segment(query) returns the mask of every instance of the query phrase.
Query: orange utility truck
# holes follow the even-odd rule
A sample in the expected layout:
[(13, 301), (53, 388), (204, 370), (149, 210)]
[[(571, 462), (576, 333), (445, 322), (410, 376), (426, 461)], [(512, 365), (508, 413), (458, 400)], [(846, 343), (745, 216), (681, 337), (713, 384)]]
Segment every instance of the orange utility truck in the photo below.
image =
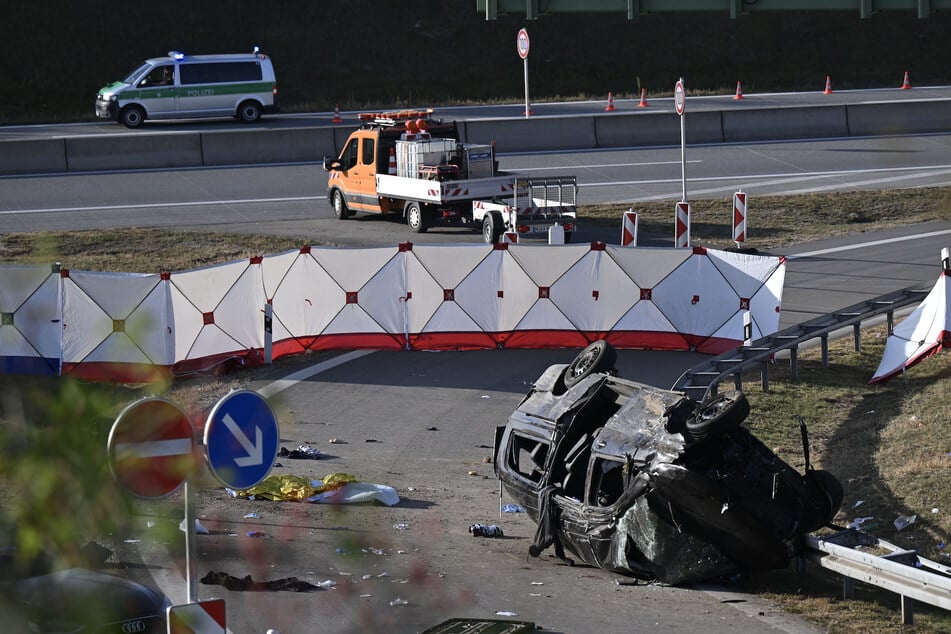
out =
[(460, 143), (457, 124), (431, 119), (431, 110), (360, 114), (361, 126), (351, 134), (338, 158), (324, 157), (324, 169), (329, 173), (327, 196), (337, 218), (345, 219), (359, 212), (401, 215), (413, 231), (421, 233), (438, 224), (456, 224), (482, 231), (485, 243), (497, 243), (507, 231), (520, 235), (563, 235), (567, 243), (576, 224), (577, 185), (574, 177), (535, 178), (498, 172), (493, 144)]

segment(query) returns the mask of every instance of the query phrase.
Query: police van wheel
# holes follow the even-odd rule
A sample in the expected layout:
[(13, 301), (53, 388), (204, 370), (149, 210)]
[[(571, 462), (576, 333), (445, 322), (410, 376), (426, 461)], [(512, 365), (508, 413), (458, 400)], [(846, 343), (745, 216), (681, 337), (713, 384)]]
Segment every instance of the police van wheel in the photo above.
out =
[(141, 126), (145, 119), (145, 111), (140, 106), (130, 105), (123, 109), (120, 114), (120, 121), (126, 128), (137, 128)]
[(417, 233), (423, 233), (427, 231), (428, 225), (424, 211), (420, 204), (414, 202), (407, 206), (405, 214), (407, 223), (412, 230)]
[(261, 106), (257, 102), (250, 100), (241, 103), (238, 108), (237, 113), (237, 118), (246, 123), (253, 123), (259, 120), (261, 116)]

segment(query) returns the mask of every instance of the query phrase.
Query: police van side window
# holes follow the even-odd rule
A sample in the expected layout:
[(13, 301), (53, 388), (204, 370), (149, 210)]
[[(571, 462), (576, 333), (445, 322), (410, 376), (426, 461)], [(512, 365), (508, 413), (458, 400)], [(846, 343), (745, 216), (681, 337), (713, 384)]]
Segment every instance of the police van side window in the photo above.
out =
[(259, 62), (219, 62), (217, 63), (194, 63), (182, 64), (180, 68), (181, 84), (199, 84), (261, 81), (264, 76)]

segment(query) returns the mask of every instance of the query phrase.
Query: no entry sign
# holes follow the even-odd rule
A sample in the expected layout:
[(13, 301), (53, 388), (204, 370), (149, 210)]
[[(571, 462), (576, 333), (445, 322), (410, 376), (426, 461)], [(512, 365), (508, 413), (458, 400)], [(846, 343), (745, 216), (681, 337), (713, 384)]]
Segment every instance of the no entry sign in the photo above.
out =
[(148, 499), (164, 498), (180, 487), (190, 475), (193, 467), (193, 453), (195, 442), (195, 433), (189, 418), (178, 406), (161, 398), (151, 397), (130, 404), (118, 416), (110, 432), (107, 447), (111, 469), (115, 478), (134, 495)]

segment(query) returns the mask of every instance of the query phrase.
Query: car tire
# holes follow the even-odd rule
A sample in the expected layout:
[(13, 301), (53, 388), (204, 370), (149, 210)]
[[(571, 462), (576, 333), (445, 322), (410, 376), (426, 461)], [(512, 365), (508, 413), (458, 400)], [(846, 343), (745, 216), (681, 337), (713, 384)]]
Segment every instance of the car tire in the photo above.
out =
[(423, 233), (427, 231), (428, 227), (427, 219), (425, 215), (425, 211), (421, 205), (415, 201), (407, 205), (405, 213), (407, 223), (411, 230), (416, 233)]
[(141, 127), (144, 122), (146, 117), (145, 110), (141, 107), (137, 105), (131, 105), (122, 109), (119, 116), (119, 121), (127, 128), (133, 129)]
[(844, 492), (841, 482), (830, 472), (823, 470), (809, 470), (803, 477), (806, 485), (820, 507), (821, 524), (810, 529), (815, 530), (824, 525), (831, 524), (842, 503), (844, 496)]
[(589, 376), (596, 373), (613, 371), (617, 358), (617, 353), (615, 348), (605, 340), (598, 340), (590, 344), (565, 368), (563, 381), (566, 388), (570, 388)]
[(741, 391), (729, 391), (717, 395), (701, 403), (694, 414), (687, 421), (685, 427), (687, 434), (695, 440), (700, 440), (725, 434), (739, 426), (746, 418), (750, 411), (749, 402)]
[(564, 232), (564, 243), (567, 244), (571, 242), (572, 236), (572, 232), (568, 231), (570, 232)]
[(262, 108), (258, 102), (251, 100), (247, 100), (239, 104), (236, 115), (236, 118), (245, 123), (252, 123), (256, 122), (261, 118)]
[(351, 215), (347, 207), (343, 194), (339, 189), (335, 189), (331, 196), (331, 203), (334, 214), (340, 220), (346, 219)]
[(483, 216), (482, 228), (483, 240), (486, 244), (491, 245), (497, 243), (502, 235), (503, 221), (500, 213), (496, 212), (488, 212)]

